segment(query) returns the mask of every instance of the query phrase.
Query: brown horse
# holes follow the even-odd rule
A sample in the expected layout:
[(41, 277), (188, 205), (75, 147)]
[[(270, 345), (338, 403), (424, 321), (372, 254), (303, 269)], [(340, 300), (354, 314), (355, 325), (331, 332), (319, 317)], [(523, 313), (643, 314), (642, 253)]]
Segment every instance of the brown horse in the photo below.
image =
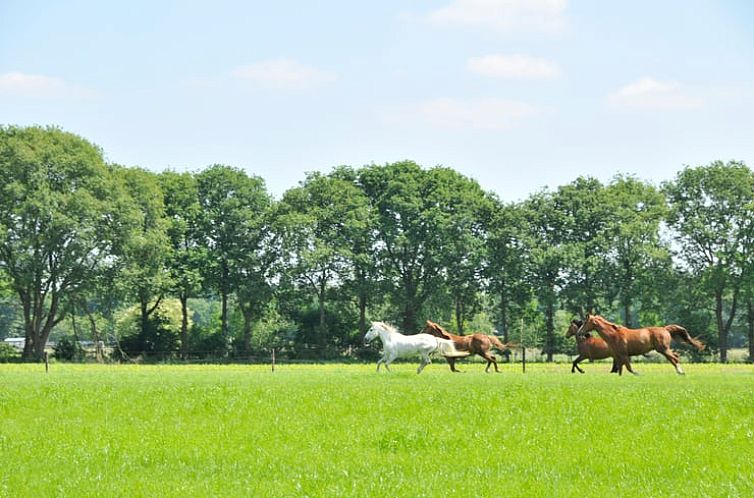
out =
[[(438, 324), (428, 320), (422, 332), (453, 341), (455, 348), (459, 351), (468, 351), (470, 355), (476, 354), (487, 360), (487, 365), (484, 372), (489, 372), (490, 365), (494, 365), (495, 371), (499, 373), (496, 357), (489, 352), (492, 347), (501, 351), (505, 351), (510, 346), (501, 342), (497, 337), (478, 333), (462, 336), (451, 334)], [(450, 357), (445, 357), (449, 365), (452, 372), (461, 372), (455, 368), (455, 362), (456, 358)]]
[(624, 364), (628, 371), (635, 375), (630, 363), (630, 356), (642, 354), (655, 350), (664, 356), (672, 364), (679, 375), (684, 375), (683, 371), (679, 365), (679, 356), (670, 349), (671, 338), (679, 339), (691, 345), (700, 351), (704, 349), (704, 345), (699, 341), (691, 337), (686, 329), (676, 324), (659, 327), (651, 327), (636, 329), (630, 329), (613, 323), (598, 315), (588, 315), (576, 334), (582, 335), (595, 329), (601, 338), (605, 340), (612, 351), (618, 366), (618, 372), (621, 376)]
[[(566, 338), (575, 336), (577, 343), (577, 349), (579, 354), (572, 364), (572, 374), (577, 370), (581, 373), (585, 372), (577, 365), (582, 361), (586, 359), (593, 360), (603, 359), (612, 357), (613, 355), (607, 343), (601, 337), (593, 337), (588, 333), (580, 335), (576, 333), (582, 325), (584, 321), (573, 319), (566, 334)], [(610, 373), (618, 373), (618, 368), (614, 359), (612, 368)]]

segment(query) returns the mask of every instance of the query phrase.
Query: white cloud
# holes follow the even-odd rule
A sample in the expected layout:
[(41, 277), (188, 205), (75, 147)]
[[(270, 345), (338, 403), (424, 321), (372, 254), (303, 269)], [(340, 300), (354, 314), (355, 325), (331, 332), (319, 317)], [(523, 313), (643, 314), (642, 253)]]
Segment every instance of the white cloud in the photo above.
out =
[(260, 86), (270, 88), (304, 89), (313, 87), (336, 80), (336, 74), (302, 64), (290, 59), (275, 59), (238, 67), (233, 71), (233, 75), (238, 78), (250, 81)]
[(620, 88), (615, 92), (609, 95), (607, 99), (609, 105), (614, 108), (627, 109), (664, 110), (695, 109), (702, 106), (704, 102), (701, 98), (690, 94), (677, 83), (673, 82), (662, 82), (650, 77), (644, 77)]
[(435, 25), (454, 25), (489, 28), (500, 31), (531, 31), (553, 33), (562, 31), (565, 26), (565, 11), (567, 4), (567, 0), (453, 0), (449, 4), (432, 12), (425, 17), (428, 22)]
[(467, 62), (467, 68), (474, 73), (485, 76), (501, 78), (530, 79), (548, 79), (556, 77), (561, 73), (556, 63), (544, 59), (521, 55), (513, 55), (491, 54), (489, 55), (469, 58)]
[(6, 95), (16, 97), (51, 99), (74, 98), (85, 98), (94, 96), (96, 93), (91, 90), (66, 83), (65, 81), (59, 78), (41, 75), (36, 75), (17, 72), (11, 72), (0, 75), (0, 95)]
[(467, 101), (462, 101), (450, 98), (439, 98), (408, 107), (398, 112), (397, 119), (402, 121), (411, 120), (418, 120), (423, 124), (438, 128), (463, 129), (507, 130), (516, 126), (523, 119), (538, 113), (533, 106), (521, 102), (492, 98)]

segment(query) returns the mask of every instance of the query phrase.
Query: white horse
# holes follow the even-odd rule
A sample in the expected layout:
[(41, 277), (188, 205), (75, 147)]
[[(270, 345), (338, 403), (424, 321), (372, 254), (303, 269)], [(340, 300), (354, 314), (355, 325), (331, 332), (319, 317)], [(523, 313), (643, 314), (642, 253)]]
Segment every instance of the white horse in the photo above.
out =
[(371, 326), (363, 339), (367, 344), (379, 336), (383, 344), (383, 355), (376, 365), (379, 373), (380, 365), (384, 363), (387, 370), (390, 371), (389, 366), (396, 358), (415, 355), (421, 355), (421, 363), (417, 370), (417, 374), (421, 372), (427, 364), (432, 363), (428, 355), (438, 351), (444, 356), (457, 357), (469, 356), (467, 352), (461, 352), (456, 349), (452, 341), (440, 338), (424, 333), (406, 336), (400, 333), (392, 326), (383, 322), (372, 322)]

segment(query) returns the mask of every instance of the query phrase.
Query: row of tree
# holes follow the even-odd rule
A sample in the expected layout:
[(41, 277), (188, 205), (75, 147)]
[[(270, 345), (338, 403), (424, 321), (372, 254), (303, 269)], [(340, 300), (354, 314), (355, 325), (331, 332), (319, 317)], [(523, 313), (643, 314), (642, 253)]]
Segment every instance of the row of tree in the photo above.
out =
[[(26, 338), (24, 358), (39, 359), (51, 334), (68, 318), (74, 333), (86, 322), (87, 335), (98, 345), (110, 330), (131, 353), (170, 353), (187, 357), (198, 350), (190, 325), (201, 321), (193, 308), (205, 308), (215, 318), (203, 321), (213, 354), (252, 354), (255, 330), (267, 330), (269, 340), (339, 352), (359, 343), (370, 319), (396, 320), (405, 331), (416, 332), (425, 318), (439, 319), (462, 333), (470, 327), (495, 327), (506, 340), (517, 339), (524, 329), (529, 342), (541, 346), (549, 359), (563, 346), (558, 320), (596, 312), (628, 325), (681, 322), (711, 345), (726, 362), (732, 329), (736, 343), (748, 338), (750, 356), (754, 358), (754, 173), (739, 161), (684, 168), (674, 179), (658, 187), (630, 176), (618, 176), (607, 184), (585, 176), (554, 190), (542, 190), (517, 203), (505, 202), (449, 167), (423, 168), (409, 161), (358, 168), (336, 167), (328, 174), (312, 173), (276, 201), (267, 191), (263, 179), (227, 165), (213, 165), (197, 173), (155, 172), (105, 163), (101, 150), (80, 137), (53, 127), (0, 127), (0, 292), (3, 296), (0, 322), (11, 328), (15, 314)], [(180, 324), (171, 340), (159, 340), (171, 328), (165, 326), (171, 301), (180, 309)], [(115, 327), (125, 309), (132, 318), (128, 327)]]

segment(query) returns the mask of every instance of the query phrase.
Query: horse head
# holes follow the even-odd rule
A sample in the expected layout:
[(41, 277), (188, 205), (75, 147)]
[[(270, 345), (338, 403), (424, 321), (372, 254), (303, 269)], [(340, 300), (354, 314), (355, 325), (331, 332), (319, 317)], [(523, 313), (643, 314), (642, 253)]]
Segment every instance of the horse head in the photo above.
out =
[(421, 332), (428, 334), (448, 340), (452, 340), (452, 338), (440, 325), (427, 319), (425, 327)]
[(597, 319), (600, 317), (597, 315), (587, 314), (586, 318), (576, 332), (577, 336), (585, 337), (587, 334), (589, 332), (597, 329)]
[(379, 335), (379, 331), (381, 327), (382, 323), (380, 322), (371, 322), (371, 326), (364, 336), (364, 344), (367, 345)]
[(576, 335), (583, 324), (582, 320), (575, 319), (571, 321), (570, 325), (566, 334), (566, 338), (568, 338)]

